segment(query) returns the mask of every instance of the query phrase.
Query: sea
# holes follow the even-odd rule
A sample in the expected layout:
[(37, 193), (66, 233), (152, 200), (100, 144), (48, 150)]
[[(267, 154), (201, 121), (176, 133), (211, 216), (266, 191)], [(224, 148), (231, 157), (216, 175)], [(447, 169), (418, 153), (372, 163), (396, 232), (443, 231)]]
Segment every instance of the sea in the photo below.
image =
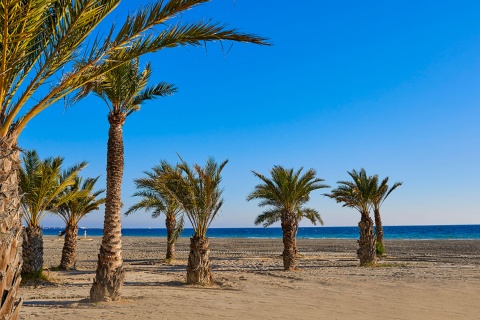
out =
[[(423, 225), (421, 226), (384, 226), (384, 239), (421, 240), (480, 240), (480, 225)], [(280, 227), (271, 227), (265, 228), (258, 227), (254, 228), (210, 228), (207, 233), (208, 238), (282, 238), (282, 231)], [(298, 231), (297, 238), (310, 239), (359, 239), (359, 234), (358, 227), (349, 227), (300, 227)], [(129, 237), (167, 237), (166, 228), (124, 228), (122, 231), (122, 236)], [(100, 228), (85, 228), (79, 227), (79, 236), (102, 236), (104, 231)], [(43, 235), (57, 235), (64, 229), (57, 227), (43, 227)], [(193, 229), (189, 228), (185, 228), (180, 237), (190, 237), (193, 233)]]

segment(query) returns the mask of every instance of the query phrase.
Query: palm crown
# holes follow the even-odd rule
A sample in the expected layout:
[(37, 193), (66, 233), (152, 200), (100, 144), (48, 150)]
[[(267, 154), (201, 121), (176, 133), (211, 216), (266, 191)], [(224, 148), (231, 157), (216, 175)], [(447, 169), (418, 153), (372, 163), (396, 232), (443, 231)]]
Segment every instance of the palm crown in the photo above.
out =
[(254, 191), (248, 195), (247, 200), (262, 199), (258, 206), (271, 206), (272, 208), (264, 212), (264, 215), (273, 217), (280, 214), (292, 213), (302, 215), (301, 211), (307, 215), (313, 213), (312, 209), (305, 209), (302, 207), (310, 198), (310, 192), (319, 189), (329, 187), (323, 184), (323, 179), (315, 177), (316, 171), (311, 169), (302, 174), (303, 167), (296, 171), (293, 169), (286, 169), (281, 166), (274, 166), (271, 172), (271, 179), (266, 177), (259, 173), (252, 171), (254, 175), (261, 179), (263, 183), (256, 186)]
[(325, 196), (335, 199), (338, 203), (343, 203), (344, 207), (354, 208), (362, 214), (368, 215), (372, 206), (372, 202), (371, 200), (378, 184), (378, 176), (367, 176), (365, 169), (362, 168), (358, 173), (355, 169), (348, 173), (354, 181), (338, 181), (339, 186), (335, 189), (332, 190), (330, 194), (325, 194)]
[(87, 178), (84, 182), (82, 178), (77, 176), (74, 183), (63, 191), (60, 196), (66, 196), (73, 193), (77, 194), (80, 192), (84, 195), (78, 196), (54, 208), (51, 212), (59, 216), (64, 220), (66, 224), (71, 224), (76, 225), (86, 214), (99, 209), (99, 206), (105, 202), (105, 198), (96, 198), (106, 190), (93, 191), (95, 184), (99, 177), (93, 178)]
[(374, 209), (378, 211), (383, 203), (390, 194), (393, 191), (398, 187), (402, 185), (402, 182), (396, 182), (389, 190), (388, 186), (388, 182), (389, 178), (387, 176), (379, 185), (377, 184), (375, 185), (375, 189), (372, 193), (371, 201), (374, 208)]
[(164, 160), (160, 165), (154, 167), (152, 172), (144, 172), (146, 177), (134, 180), (136, 187), (139, 190), (132, 195), (136, 197), (141, 197), (140, 201), (129, 208), (125, 213), (126, 216), (136, 211), (143, 209), (147, 211), (152, 211), (152, 218), (158, 218), (163, 212), (167, 217), (172, 216), (176, 218), (180, 215), (180, 219), (177, 221), (174, 234), (174, 241), (179, 236), (183, 229), (184, 222), (181, 207), (175, 199), (170, 196), (162, 179), (164, 174), (177, 170), (179, 174), (180, 172), (178, 168), (174, 168)]
[(19, 186), (23, 194), (21, 204), (23, 211), (23, 217), (26, 223), (30, 226), (38, 226), (47, 212), (53, 210), (57, 207), (83, 194), (77, 192), (63, 193), (64, 190), (75, 183), (75, 179), (79, 171), (86, 166), (85, 162), (76, 165), (62, 172), (60, 167), (63, 163), (63, 158), (59, 157), (40, 160), (36, 151), (27, 151), (23, 158), (24, 167), (19, 169)]
[(82, 87), (72, 100), (73, 103), (85, 97), (89, 92), (93, 92), (105, 102), (109, 108), (111, 113), (116, 114), (121, 113), (127, 116), (140, 109), (141, 104), (148, 100), (173, 94), (176, 90), (175, 86), (163, 82), (152, 86), (147, 86), (152, 73), (150, 64), (148, 63), (143, 71), (140, 71), (139, 64), (139, 59), (133, 59), (114, 69)]
[(229, 160), (226, 160), (219, 164), (212, 158), (209, 158), (204, 167), (196, 164), (191, 167), (183, 160), (177, 166), (178, 170), (173, 170), (172, 168), (164, 167), (163, 181), (169, 196), (177, 202), (185, 213), (191, 223), (196, 237), (205, 237), (209, 226), (214, 219), (223, 204), (223, 199), (221, 196), (223, 191), (220, 187), (221, 177), (221, 172)]

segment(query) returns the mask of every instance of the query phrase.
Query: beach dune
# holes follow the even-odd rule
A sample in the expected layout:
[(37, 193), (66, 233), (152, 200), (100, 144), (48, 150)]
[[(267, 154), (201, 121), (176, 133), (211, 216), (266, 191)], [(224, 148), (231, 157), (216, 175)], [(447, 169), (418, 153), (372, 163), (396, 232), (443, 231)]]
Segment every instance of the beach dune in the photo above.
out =
[[(281, 239), (211, 239), (211, 259), (215, 285), (211, 287), (185, 285), (189, 240), (182, 237), (177, 245), (178, 259), (171, 264), (162, 262), (166, 249), (165, 238), (148, 238), (124, 237), (123, 241), (126, 272), (126, 279), (121, 302), (91, 304), (87, 299), (94, 275), (100, 241), (100, 237), (92, 237), (91, 241), (79, 240), (79, 258), (74, 271), (47, 271), (53, 282), (22, 286), (21, 293), (25, 301), (21, 313), (23, 319), (272, 319), (479, 319), (480, 308), (480, 240), (402, 241), (387, 241), (388, 257), (377, 267), (359, 267), (355, 254), (357, 245), (355, 240), (298, 240), (300, 255), (298, 272), (284, 272), (280, 255), (283, 248)], [(48, 236), (45, 240), (45, 267), (58, 266), (64, 238)]]

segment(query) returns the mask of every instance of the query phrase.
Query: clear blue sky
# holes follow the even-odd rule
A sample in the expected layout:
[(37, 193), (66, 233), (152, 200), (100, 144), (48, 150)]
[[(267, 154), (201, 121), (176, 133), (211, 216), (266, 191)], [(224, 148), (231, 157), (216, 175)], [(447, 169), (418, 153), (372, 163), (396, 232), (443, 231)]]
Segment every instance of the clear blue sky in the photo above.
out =
[[(384, 202), (383, 225), (456, 224), (480, 224), (480, 36), (479, 1), (330, 1), (216, 0), (185, 14), (182, 20), (209, 19), (270, 38), (274, 46), (264, 47), (246, 44), (209, 44), (206, 49), (189, 47), (169, 49), (144, 57), (142, 62), (151, 61), (155, 75), (151, 82), (166, 81), (174, 84), (180, 89), (174, 96), (147, 103), (140, 111), (128, 118), (124, 126), (125, 170), (122, 196), (125, 210), (135, 202), (133, 180), (163, 159), (176, 163), (178, 153), (189, 163), (203, 163), (209, 155), (220, 161), (230, 160), (224, 171), (224, 206), (212, 227), (251, 227), (255, 218), (261, 211), (256, 202), (246, 202), (245, 198), (258, 182), (250, 170), (267, 174), (273, 165), (312, 168), (331, 186), (348, 178), (347, 171), (364, 167), (370, 173), (405, 183)], [(20, 138), (21, 148), (36, 148), (41, 157), (63, 155), (69, 165), (84, 160), (91, 162), (83, 176), (102, 176), (99, 188), (105, 185), (106, 148), (108, 125), (107, 108), (100, 99), (92, 96), (66, 111), (62, 103), (48, 109), (30, 123)], [(348, 226), (358, 224), (359, 213), (320, 195), (325, 191), (313, 192), (310, 206), (319, 210), (327, 226)], [(149, 214), (139, 212), (123, 219), (123, 227), (164, 227), (164, 218), (153, 220)], [(114, 14), (119, 22), (142, 1), (124, 1)], [(80, 225), (87, 227), (102, 227), (104, 210), (90, 214)], [(46, 217), (43, 226), (62, 226), (60, 218)]]

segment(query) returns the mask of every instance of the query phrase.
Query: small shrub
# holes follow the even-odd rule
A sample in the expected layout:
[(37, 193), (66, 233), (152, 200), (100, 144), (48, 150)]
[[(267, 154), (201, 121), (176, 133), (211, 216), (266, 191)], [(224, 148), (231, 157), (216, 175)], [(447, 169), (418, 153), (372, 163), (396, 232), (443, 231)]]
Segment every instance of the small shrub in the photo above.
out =
[(21, 282), (22, 285), (28, 285), (33, 284), (35, 285), (46, 282), (52, 282), (52, 279), (46, 274), (42, 271), (38, 271), (27, 273), (22, 273), (22, 277)]
[(383, 246), (380, 242), (376, 242), (376, 251), (377, 255), (381, 256), (385, 254), (386, 252), (385, 253), (385, 248)]

